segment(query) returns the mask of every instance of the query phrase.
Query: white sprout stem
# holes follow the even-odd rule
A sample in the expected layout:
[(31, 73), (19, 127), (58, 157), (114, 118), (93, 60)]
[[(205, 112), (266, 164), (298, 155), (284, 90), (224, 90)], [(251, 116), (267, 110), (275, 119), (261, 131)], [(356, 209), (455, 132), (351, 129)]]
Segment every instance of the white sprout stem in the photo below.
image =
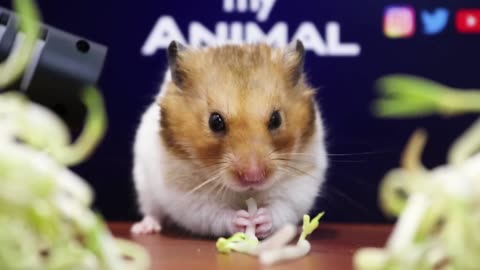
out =
[[(248, 213), (252, 216), (256, 213), (258, 209), (256, 201), (252, 198), (249, 198), (246, 202), (248, 210)], [(253, 224), (251, 224), (247, 226), (245, 233), (248, 237), (250, 237), (254, 238), (255, 236), (255, 225)]]
[(386, 251), (380, 248), (363, 248), (357, 252), (354, 256), (354, 265), (356, 270), (378, 270), (385, 269), (389, 259), (388, 254)]
[(269, 266), (278, 263), (289, 260), (293, 260), (307, 255), (310, 251), (311, 247), (310, 243), (306, 240), (302, 240), (296, 245), (292, 245), (281, 248), (263, 251), (259, 256), (261, 264)]
[(392, 251), (393, 253), (400, 252), (412, 242), (419, 227), (419, 225), (428, 207), (429, 203), (428, 199), (423, 195), (417, 194), (413, 194), (408, 201), (404, 211), (397, 223), (387, 244), (388, 249)]
[(252, 242), (245, 241), (237, 243), (232, 243), (230, 246), (232, 250), (242, 253), (254, 256), (257, 256), (258, 254), (256, 247), (257, 247), (257, 243), (256, 242)]
[(296, 227), (292, 224), (288, 224), (284, 226), (270, 237), (261, 242), (257, 248), (257, 252), (260, 253), (269, 250), (278, 249), (286, 245), (294, 238), (297, 233), (297, 231)]

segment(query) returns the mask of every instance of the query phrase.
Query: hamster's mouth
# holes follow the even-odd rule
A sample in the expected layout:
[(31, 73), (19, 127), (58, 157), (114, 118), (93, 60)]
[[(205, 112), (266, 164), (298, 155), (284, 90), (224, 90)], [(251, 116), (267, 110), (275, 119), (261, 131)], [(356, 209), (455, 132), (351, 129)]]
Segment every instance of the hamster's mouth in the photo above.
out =
[(264, 186), (266, 185), (237, 185), (230, 188), (233, 189), (231, 190), (238, 192), (259, 191), (265, 190), (268, 189)]
[(239, 182), (239, 185), (248, 189), (255, 189), (260, 188), (265, 185), (267, 181), (263, 181), (261, 182), (252, 182), (254, 183), (246, 182)]
[(239, 181), (236, 179), (231, 179), (234, 181), (231, 181), (228, 185), (231, 190), (238, 192), (258, 191), (262, 191), (267, 189), (271, 187), (273, 181), (270, 179), (266, 179), (262, 181), (253, 182), (249, 182)]

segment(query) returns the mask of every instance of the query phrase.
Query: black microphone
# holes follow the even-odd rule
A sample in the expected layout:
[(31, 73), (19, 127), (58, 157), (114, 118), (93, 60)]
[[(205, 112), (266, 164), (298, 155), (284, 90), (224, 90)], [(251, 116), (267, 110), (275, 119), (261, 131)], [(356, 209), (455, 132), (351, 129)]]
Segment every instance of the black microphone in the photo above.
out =
[[(35, 45), (32, 56), (23, 73), (18, 80), (0, 91), (7, 90), (14, 90), (21, 91), (33, 101), (49, 108), (57, 113), (74, 130), (82, 127), (85, 114), (85, 109), (81, 102), (79, 93), (87, 86), (96, 85), (101, 74), (107, 54), (107, 47), (86, 39), (45, 24), (41, 24), (41, 32)], [(0, 7), (0, 62), (5, 60), (21, 43), (25, 33), (19, 32), (17, 15), (11, 11)]]

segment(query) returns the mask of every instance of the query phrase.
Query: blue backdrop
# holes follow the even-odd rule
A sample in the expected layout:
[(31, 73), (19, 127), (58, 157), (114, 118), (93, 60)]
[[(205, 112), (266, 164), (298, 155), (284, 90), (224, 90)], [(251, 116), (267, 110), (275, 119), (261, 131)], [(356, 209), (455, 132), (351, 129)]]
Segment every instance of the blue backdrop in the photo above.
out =
[[(422, 1), (320, 0), (232, 1), (226, 0), (204, 1), (187, 0), (99, 1), (90, 0), (76, 1), (43, 0), (39, 2), (45, 23), (106, 45), (109, 49), (106, 64), (99, 84), (105, 95), (109, 117), (109, 130), (106, 138), (92, 159), (75, 169), (94, 186), (97, 195), (96, 208), (108, 218), (113, 220), (137, 218), (131, 176), (131, 148), (135, 129), (141, 114), (156, 92), (166, 66), (165, 52), (161, 47), (161, 40), (180, 33), (186, 41), (222, 36), (221, 27), (227, 27), (230, 39), (235, 32), (234, 28), (248, 28), (243, 35), (252, 37), (260, 29), (267, 32), (274, 29), (279, 32), (270, 38), (282, 43), (285, 22), (289, 40), (296, 34), (307, 39), (307, 47), (312, 48), (307, 52), (306, 69), (313, 85), (321, 87), (318, 96), (328, 129), (328, 147), (331, 154), (353, 154), (332, 156), (325, 196), (318, 199), (317, 208), (327, 211), (326, 219), (333, 221), (384, 221), (383, 217), (377, 206), (377, 184), (388, 169), (398, 165), (399, 155), (408, 137), (416, 127), (425, 127), (431, 133), (424, 160), (429, 167), (445, 162), (445, 151), (455, 137), (470, 124), (475, 116), (468, 116), (451, 119), (432, 117), (413, 120), (388, 120), (375, 118), (370, 111), (370, 103), (376, 95), (372, 83), (382, 75), (399, 72), (420, 75), (457, 87), (480, 87), (479, 62), (480, 35), (467, 35), (459, 33), (455, 27), (455, 12), (460, 8), (480, 7), (479, 1)], [(411, 5), (415, 11), (416, 30), (412, 37), (396, 39), (387, 38), (383, 30), (385, 7), (392, 5)], [(326, 27), (330, 21), (338, 23), (341, 45), (350, 47), (350, 55), (339, 56), (335, 28), (327, 35)], [(169, 18), (173, 20), (163, 33), (160, 24), (147, 56), (142, 51), (157, 22), (168, 23)], [(425, 33), (425, 25), (421, 15), (422, 11), (429, 11), (428, 26), (431, 31), (444, 30), (432, 35)], [(440, 15), (437, 8), (445, 8), (449, 16)], [(10, 7), (10, 1), (0, 0), (0, 5)], [(320, 37), (327, 45), (322, 50)], [(268, 3), (275, 4), (269, 9)]]

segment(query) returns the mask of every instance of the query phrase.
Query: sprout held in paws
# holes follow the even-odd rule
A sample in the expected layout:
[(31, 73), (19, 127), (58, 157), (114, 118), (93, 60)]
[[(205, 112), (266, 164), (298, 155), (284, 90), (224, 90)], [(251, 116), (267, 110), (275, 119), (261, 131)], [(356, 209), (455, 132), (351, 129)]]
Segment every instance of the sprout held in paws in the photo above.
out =
[[(296, 245), (287, 245), (296, 236), (296, 227), (292, 224), (287, 224), (268, 238), (261, 242), (255, 237), (255, 226), (247, 226), (245, 233), (240, 232), (235, 234), (229, 238), (219, 238), (216, 244), (218, 251), (222, 253), (229, 253), (233, 250), (234, 251), (259, 257), (261, 263), (265, 265), (272, 265), (283, 261), (296, 259), (305, 256), (309, 253), (311, 248), (310, 244), (305, 238), (314, 231), (318, 227), (320, 218), (324, 215), (324, 211), (310, 221), (310, 216), (304, 214), (302, 232)], [(251, 198), (247, 200), (248, 212), (251, 214), (256, 212), (257, 208), (256, 202)]]

